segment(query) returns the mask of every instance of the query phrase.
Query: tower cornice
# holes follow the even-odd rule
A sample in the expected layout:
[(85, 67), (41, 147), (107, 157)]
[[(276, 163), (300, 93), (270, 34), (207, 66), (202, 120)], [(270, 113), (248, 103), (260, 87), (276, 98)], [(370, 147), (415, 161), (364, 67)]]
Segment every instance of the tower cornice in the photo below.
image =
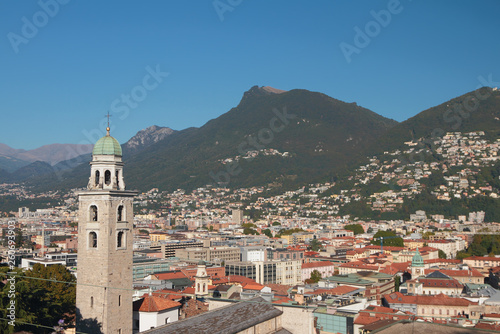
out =
[(138, 191), (128, 190), (82, 190), (84, 191), (77, 192), (76, 195), (81, 196), (103, 195), (120, 196), (128, 197), (132, 197), (137, 196), (139, 192)]

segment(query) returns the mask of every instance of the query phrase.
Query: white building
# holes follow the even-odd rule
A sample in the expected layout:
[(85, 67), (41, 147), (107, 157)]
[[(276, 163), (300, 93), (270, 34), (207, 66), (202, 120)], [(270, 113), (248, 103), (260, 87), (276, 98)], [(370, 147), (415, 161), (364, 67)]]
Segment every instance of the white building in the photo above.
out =
[(179, 310), (181, 306), (179, 302), (168, 299), (166, 294), (145, 294), (144, 297), (138, 300), (133, 303), (133, 333), (142, 332), (163, 325), (173, 322), (178, 321)]
[(261, 247), (241, 247), (241, 261), (246, 262), (266, 261), (267, 259), (267, 252), (265, 248)]

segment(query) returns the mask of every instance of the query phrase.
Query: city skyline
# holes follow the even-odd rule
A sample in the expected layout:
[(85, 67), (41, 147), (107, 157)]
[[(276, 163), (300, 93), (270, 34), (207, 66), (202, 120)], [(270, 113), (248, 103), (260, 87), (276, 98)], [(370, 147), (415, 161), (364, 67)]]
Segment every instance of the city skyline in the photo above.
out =
[(104, 3), (43, 0), (29, 3), (1, 2), (0, 11), (4, 16), (0, 22), (1, 72), (0, 87), (4, 93), (0, 142), (15, 148), (30, 149), (53, 143), (93, 143), (86, 133), (104, 130), (107, 111), (111, 113), (112, 134), (122, 144), (140, 130), (152, 125), (166, 126), (179, 131), (192, 126), (198, 127), (236, 106), (244, 92), (254, 85), (272, 87), (285, 90), (302, 89), (317, 91), (347, 102), (354, 102), (383, 116), (402, 121), (424, 110), (484, 85), (496, 86), (500, 79), (496, 62), (500, 49), (494, 42), (500, 4), (493, 1), (474, 3), (470, 1), (435, 3), (428, 1), (363, 1), (354, 3), (306, 2), (279, 2), (211, 1), (194, 4), (151, 2), (147, 5), (116, 1)]

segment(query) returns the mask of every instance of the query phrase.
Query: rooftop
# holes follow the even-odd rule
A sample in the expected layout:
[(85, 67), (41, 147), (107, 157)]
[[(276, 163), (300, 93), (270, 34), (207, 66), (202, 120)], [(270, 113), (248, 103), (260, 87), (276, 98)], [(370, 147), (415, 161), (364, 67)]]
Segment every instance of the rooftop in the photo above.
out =
[[(283, 313), (260, 297), (257, 297), (250, 300), (233, 304), (205, 313), (169, 324), (162, 326), (143, 332), (146, 334), (164, 334), (168, 333), (185, 334), (190, 334), (194, 333), (201, 334), (210, 334), (237, 333), (263, 322), (279, 316)], [(283, 333), (289, 333), (286, 329)]]

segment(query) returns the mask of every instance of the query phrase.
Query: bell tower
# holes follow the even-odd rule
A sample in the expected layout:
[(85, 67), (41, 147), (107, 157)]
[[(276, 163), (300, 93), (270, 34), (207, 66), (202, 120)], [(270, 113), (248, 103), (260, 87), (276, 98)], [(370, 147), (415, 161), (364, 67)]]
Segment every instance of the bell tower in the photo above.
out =
[(208, 288), (211, 281), (210, 278), (207, 273), (206, 268), (206, 263), (202, 260), (198, 263), (197, 272), (195, 277), (195, 295), (201, 297), (207, 296), (208, 294)]
[(411, 273), (412, 279), (416, 279), (420, 276), (424, 276), (424, 272), (425, 267), (423, 259), (417, 247), (411, 263)]
[(137, 192), (125, 190), (125, 183), (123, 177), (122, 149), (117, 140), (110, 135), (108, 126), (106, 135), (97, 141), (92, 151), (91, 172), (87, 189), (79, 193), (77, 287), (76, 297), (77, 317), (77, 330), (83, 332), (108, 334), (109, 333), (125, 334), (132, 333), (132, 291), (133, 287), (132, 274), (133, 244), (133, 199)]

